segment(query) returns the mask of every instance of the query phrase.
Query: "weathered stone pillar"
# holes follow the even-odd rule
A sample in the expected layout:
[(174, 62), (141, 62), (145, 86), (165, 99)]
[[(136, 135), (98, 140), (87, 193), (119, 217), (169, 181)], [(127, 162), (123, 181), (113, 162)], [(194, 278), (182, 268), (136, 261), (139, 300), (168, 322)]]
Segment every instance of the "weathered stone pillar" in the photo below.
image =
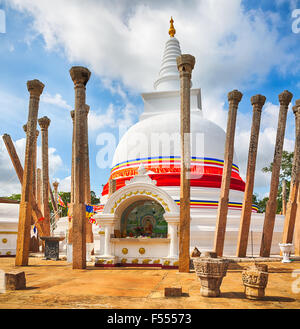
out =
[(287, 198), (287, 196), (286, 191), (287, 193), (286, 181), (284, 178), (282, 181), (282, 215), (286, 215)]
[(74, 149), (75, 137), (75, 112), (73, 109), (70, 113), (72, 120), (72, 127), (73, 125), (72, 134), (72, 150), (71, 169), (71, 192), (69, 208), (69, 215), (71, 218), (70, 220), (69, 218), (68, 238), (68, 244), (72, 244), (72, 222), (73, 214), (74, 194), (74, 162), (75, 164), (74, 157), (75, 153)]
[(300, 256), (300, 186), (299, 186), (297, 198), (297, 209), (295, 223), (294, 244), (294, 251), (296, 256)]
[(84, 135), (85, 130), (84, 125), (86, 114), (86, 85), (91, 75), (90, 71), (86, 68), (78, 66), (74, 66), (70, 70), (71, 77), (74, 83), (75, 95), (75, 123), (74, 146), (74, 194), (73, 215), (72, 236), (73, 252), (72, 250), (73, 258), (73, 269), (81, 269), (86, 268), (86, 220), (85, 197), (85, 169), (86, 171), (85, 160), (84, 143), (86, 139)]
[(180, 186), (180, 225), (179, 248), (179, 272), (189, 272), (190, 260), (190, 184), (190, 163), (191, 159), (190, 148), (190, 98), (191, 76), (195, 63), (195, 58), (191, 55), (185, 54), (177, 57), (177, 67), (180, 74), (180, 87), (181, 107), (180, 118), (181, 124), (180, 128), (181, 138), (181, 163)]
[(18, 230), (15, 263), (16, 266), (28, 266), (30, 235), (32, 207), (31, 203), (33, 197), (32, 190), (33, 160), (36, 134), (38, 110), (39, 108), (39, 101), (41, 93), (43, 92), (44, 84), (37, 80), (32, 80), (27, 82), (27, 87), (30, 94), (29, 107), (27, 126), (25, 157), (22, 186), (22, 191), (19, 214)]
[(40, 209), (41, 209), (42, 199), (42, 172), (40, 168), (37, 168), (36, 174), (37, 178), (36, 195), (37, 204), (39, 208)]
[(277, 134), (276, 138), (274, 156), (272, 164), (272, 173), (270, 186), (269, 199), (267, 203), (266, 208), (263, 231), (260, 250), (260, 257), (269, 257), (270, 255), (271, 246), (274, 227), (276, 213), (277, 207), (277, 198), (279, 179), (283, 147), (285, 131), (287, 114), (289, 104), (293, 96), (293, 94), (286, 90), (277, 96), (279, 97), (280, 106), (278, 122)]
[(59, 219), (58, 206), (58, 188), (59, 182), (56, 181), (52, 183), (54, 190), (54, 200), (56, 207), (57, 210), (56, 211), (55, 219), (57, 220)]
[(229, 110), (228, 114), (225, 146), (224, 157), (224, 162), (222, 178), (220, 194), (218, 209), (217, 219), (214, 242), (214, 250), (218, 256), (222, 256), (223, 252), (225, 236), (228, 208), (229, 196), (231, 177), (233, 159), (234, 151), (234, 140), (235, 134), (236, 120), (238, 105), (242, 98), (242, 93), (237, 90), (234, 90), (228, 93)]
[(262, 95), (256, 95), (251, 98), (251, 103), (253, 107), (253, 112), (251, 133), (249, 146), (248, 159), (247, 171), (246, 178), (246, 183), (243, 203), (241, 217), (238, 240), (237, 249), (237, 257), (244, 257), (246, 256), (248, 241), (249, 232), (252, 210), (252, 204), (254, 184), (255, 173), (257, 153), (257, 149), (258, 143), (262, 108), (266, 99), (266, 97)]
[[(85, 131), (84, 132), (84, 136), (85, 140), (84, 141), (85, 161), (85, 203), (87, 204), (91, 204), (90, 178), (89, 159), (89, 153), (88, 132), (88, 115), (90, 107), (87, 104), (85, 107), (86, 112), (84, 113), (86, 114), (85, 118), (84, 127)], [(86, 243), (93, 243), (93, 238), (92, 223), (90, 223), (87, 219), (86, 222)]]
[[(23, 168), (20, 161), (13, 143), (10, 136), (8, 134), (4, 134), (2, 137), (8, 152), (13, 165), (21, 185), (23, 185), (23, 177), (24, 173)], [(31, 203), (32, 211), (32, 217), (37, 227), (38, 232), (40, 236), (44, 235), (42, 227), (40, 223), (42, 223), (43, 222), (39, 221), (43, 216), (41, 211), (40, 208), (35, 201), (33, 194), (31, 199), (32, 199)]]
[[(36, 199), (36, 172), (37, 154), (37, 141), (39, 133), (38, 129), (37, 131), (36, 129), (36, 134), (34, 150), (33, 161), (33, 180), (32, 178), (33, 194)], [(27, 134), (27, 124), (26, 124), (24, 126), (23, 124), (23, 129)]]
[(72, 138), (72, 152), (71, 169), (71, 196), (70, 203), (73, 204), (74, 202), (74, 161), (74, 152), (75, 134), (75, 112), (73, 109), (70, 113), (72, 120), (73, 127)]
[(41, 129), (42, 145), (42, 207), (44, 218), (43, 226), (44, 226), (45, 233), (50, 235), (50, 220), (49, 197), (49, 173), (48, 150), (48, 128), (50, 124), (50, 119), (45, 116), (38, 120)]
[(282, 243), (292, 243), (293, 239), (295, 223), (297, 208), (297, 197), (299, 188), (300, 172), (300, 100), (298, 100), (298, 105), (293, 107), (293, 111), (295, 115), (295, 142), (293, 162), (292, 168), (292, 172), (290, 186), (290, 191), (285, 218), (283, 234)]

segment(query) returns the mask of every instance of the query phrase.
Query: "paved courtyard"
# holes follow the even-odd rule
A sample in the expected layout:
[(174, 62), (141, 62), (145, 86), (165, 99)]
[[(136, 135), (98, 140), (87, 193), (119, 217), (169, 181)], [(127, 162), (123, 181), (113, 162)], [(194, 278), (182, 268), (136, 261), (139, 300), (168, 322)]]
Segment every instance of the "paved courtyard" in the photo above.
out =
[[(300, 308), (300, 262), (296, 261), (288, 264), (283, 264), (279, 262), (267, 262), (270, 271), (265, 300), (259, 301), (248, 300), (244, 297), (241, 276), (242, 268), (250, 264), (245, 262), (231, 263), (221, 286), (221, 296), (217, 298), (205, 298), (200, 295), (200, 283), (194, 271), (190, 273), (180, 273), (176, 270), (167, 270), (148, 268), (113, 268), (109, 269), (89, 266), (84, 270), (73, 270), (71, 265), (65, 261), (48, 261), (35, 257), (29, 257), (29, 266), (17, 268), (26, 272), (26, 290), (11, 291), (0, 295), (0, 309), (49, 309), (64, 308), (81, 309), (85, 308), (106, 309), (116, 308), (121, 309), (125, 308), (142, 309), (160, 309), (164, 308), (177, 309), (199, 309), (232, 308), (236, 309), (261, 308), (286, 309), (291, 308)], [(164, 298), (164, 288), (174, 286), (182, 286), (183, 297)], [(16, 269), (14, 265), (15, 257), (2, 257), (0, 261), (0, 269), (6, 271)]]

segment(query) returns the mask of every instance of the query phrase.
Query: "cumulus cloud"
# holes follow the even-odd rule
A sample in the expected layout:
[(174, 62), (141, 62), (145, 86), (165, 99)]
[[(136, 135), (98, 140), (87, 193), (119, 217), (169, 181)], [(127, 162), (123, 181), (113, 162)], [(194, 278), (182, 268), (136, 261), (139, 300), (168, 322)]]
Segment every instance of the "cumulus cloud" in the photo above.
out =
[(46, 92), (46, 93), (41, 95), (41, 102), (42, 102), (54, 105), (68, 110), (72, 110), (72, 108), (62, 97), (59, 93), (55, 94), (54, 96)]
[[(102, 86), (121, 98), (127, 106), (121, 110), (111, 103), (106, 111), (89, 111), (89, 128), (93, 131), (107, 126), (114, 127), (121, 124), (130, 125), (134, 122), (133, 106), (128, 100), (128, 92), (153, 91), (153, 83), (158, 75), (165, 43), (168, 38), (168, 22), (172, 14), (175, 21), (176, 36), (180, 41), (182, 52), (193, 54), (196, 58), (196, 64), (193, 73), (193, 86), (201, 86), (204, 116), (226, 129), (227, 111), (224, 97), (228, 91), (237, 88), (241, 90), (260, 85), (272, 70), (278, 70), (282, 75), (293, 65), (292, 75), (299, 72), (295, 55), (290, 50), (290, 40), (281, 36), (278, 30), (281, 25), (281, 17), (276, 13), (259, 9), (246, 11), (241, 0), (228, 0), (224, 1), (210, 0), (167, 1), (145, 0), (90, 0), (80, 1), (54, 0), (50, 1), (34, 0), (10, 0), (9, 4), (15, 8), (30, 15), (33, 19), (33, 33), (43, 36), (46, 49), (53, 51), (62, 50), (71, 63), (88, 66), (93, 73), (101, 77)], [(267, 186), (269, 176), (261, 173), (261, 169), (272, 161), (276, 136), (278, 113), (278, 106), (267, 102), (263, 110), (258, 154), (256, 182), (257, 186)], [(245, 178), (252, 113), (238, 113), (236, 137), (236, 151), (242, 175)], [(48, 95), (48, 102), (53, 102), (62, 107), (68, 107), (59, 94), (54, 96)], [(286, 136), (284, 148), (293, 151), (293, 140)], [(286, 0), (277, 0), (277, 5), (281, 6)], [(295, 1), (290, 1), (290, 7), (294, 6)]]
[(53, 178), (52, 182), (57, 181), (59, 184), (58, 189), (59, 193), (61, 191), (66, 192), (70, 192), (71, 190), (71, 176), (68, 176), (62, 179), (58, 178)]
[(134, 123), (134, 119), (137, 111), (135, 107), (132, 103), (128, 102), (125, 106), (121, 108), (111, 103), (104, 114), (102, 110), (96, 111), (90, 111), (88, 117), (88, 123), (90, 131), (95, 131), (100, 129), (104, 127), (117, 128), (121, 126), (124, 127), (124, 126), (128, 128)]
[[(167, 1), (139, 0), (141, 1), (126, 0), (122, 1), (88, 0), (84, 2), (77, 0), (72, 1), (62, 0), (43, 1), (39, 0), (11, 0), (10, 5), (19, 10), (29, 13), (34, 19), (33, 30), (44, 37), (46, 49), (55, 50), (59, 47), (63, 50), (71, 62), (79, 62), (88, 65), (93, 72), (106, 79), (120, 80), (125, 86), (139, 91), (152, 89), (153, 82), (158, 74), (164, 44), (168, 37), (168, 21), (173, 14), (178, 37), (183, 52), (193, 54), (197, 59), (193, 75), (195, 83), (208, 90), (221, 91), (230, 89), (234, 86), (243, 84), (247, 85), (264, 79), (273, 67), (284, 69), (281, 63), (291, 64), (295, 58), (288, 50), (288, 42), (282, 42), (276, 29), (276, 24), (281, 20), (276, 15), (258, 10), (245, 11), (240, 0), (217, 1), (213, 0), (197, 1), (191, 0), (184, 2), (179, 0)], [(276, 48), (276, 56), (273, 55)]]

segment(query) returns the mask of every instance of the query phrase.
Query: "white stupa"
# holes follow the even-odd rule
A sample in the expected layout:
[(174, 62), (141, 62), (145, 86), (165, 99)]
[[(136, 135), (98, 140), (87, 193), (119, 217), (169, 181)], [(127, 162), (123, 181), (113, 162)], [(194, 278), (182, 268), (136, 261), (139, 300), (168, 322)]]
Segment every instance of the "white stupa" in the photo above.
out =
[[(94, 250), (98, 266), (112, 266), (121, 264), (172, 266), (178, 266), (178, 235), (180, 192), (180, 82), (176, 59), (181, 53), (179, 41), (175, 37), (175, 30), (171, 18), (170, 36), (166, 43), (162, 61), (157, 80), (154, 83), (154, 90), (141, 95), (144, 102), (144, 111), (137, 122), (123, 136), (114, 154), (109, 180), (114, 179), (116, 183), (116, 191), (109, 196), (108, 183), (104, 186), (101, 201), (104, 209), (94, 217), (102, 227), (93, 224), (94, 242)], [(191, 242), (191, 250), (196, 246), (200, 251), (213, 250), (214, 237), (224, 158), (225, 134), (224, 130), (213, 122), (205, 118), (202, 112), (201, 97), (201, 90), (192, 86), (191, 93)], [(245, 183), (239, 175), (238, 159), (234, 156), (230, 189), (229, 204), (224, 250), (224, 255), (235, 255)], [(253, 243), (253, 253), (258, 256), (264, 219), (264, 214), (258, 214), (254, 205), (253, 210), (247, 254), (251, 256)], [(278, 244), (281, 240), (284, 216), (276, 215), (271, 254), (279, 254)], [(68, 218), (63, 218), (58, 221), (54, 234), (67, 236)], [(0, 239), (7, 239), (7, 234), (3, 219), (0, 218)], [(0, 250), (7, 252), (7, 246), (0, 242)], [(17, 233), (17, 217), (14, 225), (10, 230)], [(65, 240), (60, 249), (66, 250)]]

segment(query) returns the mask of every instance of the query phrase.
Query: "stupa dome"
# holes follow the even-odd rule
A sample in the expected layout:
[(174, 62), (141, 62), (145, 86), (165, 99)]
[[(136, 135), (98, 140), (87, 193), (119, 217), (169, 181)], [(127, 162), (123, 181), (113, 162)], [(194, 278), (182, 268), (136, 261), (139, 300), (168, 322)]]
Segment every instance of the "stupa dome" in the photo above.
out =
[[(116, 179), (116, 189), (123, 187), (126, 181), (136, 175), (141, 162), (149, 172), (149, 176), (157, 182), (157, 186), (167, 189), (177, 201), (179, 197), (181, 152), (180, 129), (180, 79), (176, 59), (181, 53), (179, 41), (174, 37), (175, 31), (171, 21), (170, 36), (166, 43), (161, 65), (157, 79), (154, 83), (155, 91), (142, 94), (144, 105), (144, 110), (137, 123), (130, 128), (122, 137), (117, 147), (113, 158), (110, 179)], [(201, 198), (210, 199), (217, 203), (219, 190), (221, 185), (224, 157), (225, 140), (226, 136), (224, 130), (214, 123), (203, 117), (201, 105), (201, 89), (192, 88), (190, 101), (191, 111), (191, 179), (192, 195), (197, 194), (197, 200)], [(233, 201), (241, 203), (245, 184), (240, 176), (235, 155), (232, 167), (232, 175), (230, 188), (235, 191)], [(108, 183), (103, 188), (103, 196), (108, 194)], [(202, 193), (198, 191), (192, 189), (201, 188)]]

